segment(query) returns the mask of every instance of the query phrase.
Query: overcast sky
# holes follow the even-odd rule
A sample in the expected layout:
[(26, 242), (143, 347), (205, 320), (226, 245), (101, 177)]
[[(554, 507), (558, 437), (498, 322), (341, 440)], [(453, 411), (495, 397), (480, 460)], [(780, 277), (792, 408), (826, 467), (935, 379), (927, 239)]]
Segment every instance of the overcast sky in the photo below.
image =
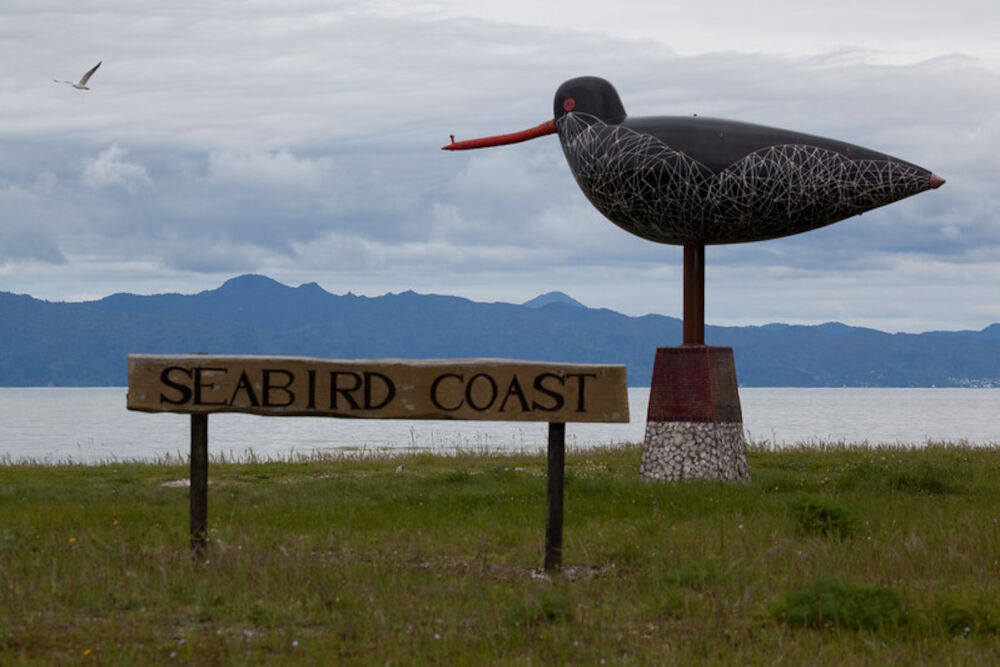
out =
[[(680, 316), (682, 249), (635, 238), (602, 218), (577, 189), (554, 136), (512, 146), (460, 153), (440, 151), (451, 133), (460, 139), (526, 129), (551, 118), (552, 96), (562, 80), (594, 74), (614, 82), (630, 115), (688, 115), (733, 118), (838, 138), (914, 162), (947, 178), (946, 186), (820, 230), (778, 240), (707, 248), (707, 320), (709, 324), (819, 323), (832, 320), (891, 331), (978, 329), (1000, 320), (1000, 9), (986, 2), (741, 0), (694, 3), (619, 0), (613, 3), (442, 0), (438, 2), (296, 0), (143, 2), (6, 0), (0, 7), (0, 90), (0, 290), (67, 302), (117, 293), (195, 293), (244, 273), (262, 273), (290, 285), (315, 281), (330, 292), (373, 295), (409, 290), (519, 303), (557, 289), (592, 307)], [(87, 92), (51, 80), (76, 79), (101, 59)]]

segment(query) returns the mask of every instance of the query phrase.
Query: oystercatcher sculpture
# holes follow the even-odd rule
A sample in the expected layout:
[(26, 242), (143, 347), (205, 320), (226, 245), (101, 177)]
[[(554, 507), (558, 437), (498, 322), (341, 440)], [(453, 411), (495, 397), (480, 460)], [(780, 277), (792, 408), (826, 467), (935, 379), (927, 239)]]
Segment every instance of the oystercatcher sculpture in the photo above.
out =
[(526, 131), (447, 144), (444, 150), (464, 150), (514, 143), (557, 133), (568, 164), (583, 193), (604, 216), (623, 229), (651, 241), (684, 246), (684, 348), (658, 348), (652, 380), (642, 470), (643, 477), (662, 479), (693, 477), (742, 479), (748, 476), (740, 410), (731, 349), (704, 346), (704, 246), (759, 241), (791, 235), (818, 228), (942, 185), (945, 180), (928, 170), (892, 156), (838, 140), (747, 123), (694, 116), (628, 117), (616, 89), (607, 81), (594, 76), (569, 79), (558, 88), (554, 101), (554, 118)]

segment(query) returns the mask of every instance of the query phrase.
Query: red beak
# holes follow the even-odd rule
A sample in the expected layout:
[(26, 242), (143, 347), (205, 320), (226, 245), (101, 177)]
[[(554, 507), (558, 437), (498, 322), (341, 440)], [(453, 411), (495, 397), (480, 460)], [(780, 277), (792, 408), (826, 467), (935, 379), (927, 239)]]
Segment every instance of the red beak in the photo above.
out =
[(533, 128), (519, 132), (456, 142), (451, 134), (452, 143), (442, 147), (442, 150), (463, 150), (517, 143), (558, 132), (555, 120), (550, 120)]

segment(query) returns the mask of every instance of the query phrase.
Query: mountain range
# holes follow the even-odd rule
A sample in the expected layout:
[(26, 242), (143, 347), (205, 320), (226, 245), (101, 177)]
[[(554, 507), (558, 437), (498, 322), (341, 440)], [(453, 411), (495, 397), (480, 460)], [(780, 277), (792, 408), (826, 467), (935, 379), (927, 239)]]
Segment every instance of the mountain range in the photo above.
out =
[[(658, 315), (631, 317), (606, 309), (590, 309), (560, 292), (544, 294), (523, 304), (477, 302), (459, 297), (406, 292), (375, 297), (331, 294), (312, 282), (294, 288), (257, 274), (230, 279), (218, 288), (191, 295), (173, 294), (143, 295), (119, 293), (91, 302), (52, 302), (0, 291), (0, 386), (113, 386), (126, 384), (126, 358), (129, 353), (189, 353), (315, 356), (329, 358), (511, 358), (561, 362), (626, 364), (631, 386), (649, 386), (655, 347), (678, 345), (682, 338), (680, 319)], [(738, 327), (706, 326), (706, 343), (733, 347), (739, 381), (742, 386), (856, 386), (921, 387), (1000, 386), (1000, 323), (981, 330), (894, 334), (836, 323), (813, 326), (778, 324)]]

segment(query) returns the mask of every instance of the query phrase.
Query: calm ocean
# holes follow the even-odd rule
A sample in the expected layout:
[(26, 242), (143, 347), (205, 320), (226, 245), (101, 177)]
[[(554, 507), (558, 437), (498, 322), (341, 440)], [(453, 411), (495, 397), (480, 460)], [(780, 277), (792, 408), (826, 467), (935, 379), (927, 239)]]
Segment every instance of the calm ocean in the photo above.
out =
[[(1000, 445), (1000, 389), (860, 389), (742, 388), (740, 392), (746, 436), (753, 442), (767, 442), (777, 446), (821, 442), (922, 445), (930, 441), (962, 441), (979, 445)], [(0, 388), (0, 460), (31, 459), (48, 462), (71, 461), (89, 463), (118, 459), (152, 459), (166, 455), (186, 455), (189, 447), (189, 418), (184, 415), (129, 412), (125, 408), (126, 388)], [(249, 451), (262, 458), (279, 458), (295, 453), (338, 451), (426, 450), (445, 453), (461, 450), (543, 450), (548, 432), (545, 423), (359, 420), (316, 418), (270, 418), (232, 414), (211, 416), (209, 423), (209, 453), (244, 457)], [(639, 442), (643, 438), (648, 389), (629, 389), (631, 420), (629, 424), (568, 424), (567, 446), (578, 448), (624, 442)]]

